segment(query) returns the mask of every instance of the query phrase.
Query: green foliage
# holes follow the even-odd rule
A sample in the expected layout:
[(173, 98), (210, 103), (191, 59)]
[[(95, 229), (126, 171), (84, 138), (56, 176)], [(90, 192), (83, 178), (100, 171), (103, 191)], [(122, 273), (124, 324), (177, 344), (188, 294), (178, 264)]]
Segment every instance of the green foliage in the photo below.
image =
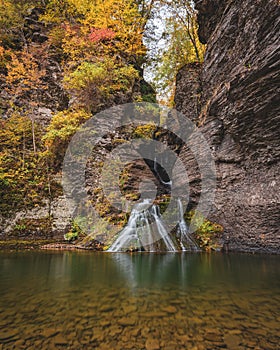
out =
[(52, 120), (47, 129), (46, 134), (41, 138), (47, 150), (43, 153), (47, 160), (48, 159), (49, 163), (53, 168), (54, 170), (58, 170), (62, 162), (69, 142), (71, 138), (76, 132), (83, 122), (90, 118), (90, 114), (89, 114), (82, 109), (78, 110), (68, 110), (60, 112), (53, 116)]
[(70, 242), (74, 241), (78, 239), (78, 234), (77, 232), (73, 232), (71, 231), (69, 232), (64, 235), (64, 239), (69, 242)]
[[(32, 208), (43, 204), (44, 198), (48, 198), (52, 195), (60, 193), (60, 186), (53, 180), (52, 180), (48, 171), (48, 165), (45, 159), (40, 152), (35, 154), (33, 148), (32, 124), (29, 118), (15, 114), (7, 120), (1, 120), (0, 137), (0, 196), (1, 198), (0, 207), (2, 215), (9, 215), (15, 210)], [(36, 142), (40, 148), (40, 140), (42, 136), (42, 131), (35, 123), (35, 129), (37, 137)]]
[(70, 231), (64, 235), (64, 239), (70, 242), (77, 240), (79, 238), (84, 235), (84, 234), (80, 226), (78, 221), (74, 220), (73, 219)]
[(157, 103), (156, 96), (154, 89), (153, 90), (152, 86), (142, 79), (140, 82), (141, 102), (142, 101), (152, 103)]
[(126, 93), (131, 89), (136, 78), (138, 78), (138, 73), (136, 69), (131, 66), (122, 66), (115, 64), (112, 60), (108, 59), (102, 62), (93, 63), (89, 62), (84, 62), (77, 67), (74, 71), (65, 76), (64, 81), (64, 85), (66, 89), (77, 97), (77, 102), (86, 108), (87, 110), (95, 112), (99, 110), (115, 97), (117, 93), (121, 92)]
[(16, 224), (14, 228), (16, 231), (20, 231), (21, 232), (25, 230), (26, 230), (26, 225), (24, 224)]
[(221, 249), (221, 245), (220, 241), (221, 235), (223, 231), (223, 227), (216, 223), (210, 221), (204, 218), (201, 213), (194, 210), (187, 213), (185, 219), (193, 224), (191, 226), (196, 228), (194, 236), (201, 249), (208, 251), (213, 250), (217, 250)]

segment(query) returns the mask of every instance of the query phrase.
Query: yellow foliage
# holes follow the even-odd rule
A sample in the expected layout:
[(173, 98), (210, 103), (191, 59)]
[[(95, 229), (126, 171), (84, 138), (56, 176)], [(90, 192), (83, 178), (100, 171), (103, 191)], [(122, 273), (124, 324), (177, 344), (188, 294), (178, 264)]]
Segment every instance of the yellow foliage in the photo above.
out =
[(82, 110), (83, 109), (77, 111), (73, 110), (68, 110), (60, 112), (53, 116), (52, 120), (50, 124), (47, 129), (47, 133), (44, 135), (43, 140), (47, 148), (57, 147), (59, 143), (63, 142), (67, 140), (68, 141), (78, 129), (80, 125), (88, 119), (89, 119), (91, 115)]
[(35, 101), (30, 99), (30, 93), (38, 93), (38, 89), (45, 89), (45, 85), (42, 79), (46, 73), (45, 69), (41, 69), (38, 64), (36, 60), (32, 54), (25, 50), (25, 51), (15, 53), (11, 51), (10, 55), (11, 59), (6, 65), (7, 71), (7, 76), (5, 77), (7, 84), (7, 89), (15, 98), (19, 97), (23, 99), (28, 98), (28, 103), (31, 105), (35, 103)]
[(153, 123), (149, 123), (151, 124), (140, 125), (136, 127), (133, 133), (133, 136), (137, 137), (135, 138), (140, 138), (153, 139), (153, 136), (157, 128), (157, 126)]
[(64, 87), (77, 97), (77, 102), (88, 110), (95, 112), (105, 104), (118, 92), (127, 92), (133, 85), (134, 81), (138, 76), (138, 71), (131, 66), (125, 66), (117, 65), (110, 59), (103, 60), (103, 61), (95, 63), (88, 62), (84, 62), (77, 67), (78, 68), (64, 77)]
[[(145, 48), (142, 41), (143, 31), (143, 19), (140, 15), (136, 2), (132, 0), (98, 0), (94, 1), (84, 0), (51, 0), (47, 6), (47, 12), (40, 18), (46, 22), (56, 23), (57, 25), (62, 23), (65, 31), (65, 35), (63, 39), (63, 51), (73, 60), (85, 58), (94, 55), (110, 53), (110, 55), (132, 56), (137, 57), (145, 54)], [(90, 42), (89, 36), (92, 29), (111, 29), (116, 35), (115, 39), (107, 45), (100, 42), (96, 45)]]
[(71, 138), (85, 121), (92, 116), (82, 109), (79, 110), (68, 110), (60, 112), (53, 116), (52, 120), (50, 124), (47, 129), (47, 133), (43, 136), (42, 140), (46, 146), (47, 150), (44, 155), (45, 157), (49, 159), (50, 164), (55, 168), (57, 168), (61, 165), (66, 149)]

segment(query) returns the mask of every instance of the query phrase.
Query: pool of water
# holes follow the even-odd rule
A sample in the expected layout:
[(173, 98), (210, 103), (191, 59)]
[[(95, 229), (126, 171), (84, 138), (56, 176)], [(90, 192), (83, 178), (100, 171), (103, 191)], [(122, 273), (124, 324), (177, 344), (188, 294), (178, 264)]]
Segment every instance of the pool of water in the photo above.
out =
[(67, 252), (0, 252), (0, 349), (168, 349), (172, 350), (181, 349), (194, 350), (211, 349), (280, 349), (280, 257), (259, 255), (184, 253), (146, 254)]

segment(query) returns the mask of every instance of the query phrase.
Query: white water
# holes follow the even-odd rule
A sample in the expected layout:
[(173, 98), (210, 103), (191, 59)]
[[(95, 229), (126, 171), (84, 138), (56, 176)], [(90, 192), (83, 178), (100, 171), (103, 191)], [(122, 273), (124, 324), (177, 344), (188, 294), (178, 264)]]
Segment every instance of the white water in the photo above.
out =
[(154, 170), (158, 177), (161, 183), (165, 185), (172, 186), (172, 182), (171, 180), (169, 181), (164, 181), (161, 177), (159, 172), (157, 168), (157, 159), (155, 155), (154, 162)]
[[(142, 203), (137, 204), (133, 209), (126, 227), (120, 232), (117, 238), (108, 251), (110, 252), (129, 251), (148, 251), (152, 252), (161, 250), (174, 252), (178, 250), (175, 243), (169, 235), (167, 230), (165, 227), (157, 206), (151, 203), (149, 200), (145, 199)], [(159, 246), (160, 243), (160, 250)]]
[(132, 211), (128, 222), (126, 226), (118, 235), (118, 236), (109, 249), (108, 252), (137, 251), (150, 251), (148, 252), (162, 251), (175, 252), (179, 250), (186, 251), (198, 251), (199, 249), (195, 242), (189, 233), (188, 228), (183, 215), (183, 206), (181, 200), (178, 198), (178, 222), (177, 233), (178, 243), (176, 240), (168, 231), (160, 214), (158, 206), (153, 204), (146, 198), (142, 203), (135, 205)]
[(168, 231), (165, 229), (163, 221), (162, 221), (158, 206), (154, 205), (152, 207), (152, 212), (155, 222), (157, 228), (160, 233), (164, 243), (167, 249), (167, 251), (177, 251), (176, 247), (172, 241), (171, 237), (169, 235)]
[(183, 251), (197, 251), (200, 249), (199, 248), (195, 241), (189, 232), (189, 230), (184, 218), (184, 213), (183, 206), (182, 202), (180, 198), (178, 198), (178, 203), (179, 219), (177, 231), (177, 237), (179, 238), (181, 247)]

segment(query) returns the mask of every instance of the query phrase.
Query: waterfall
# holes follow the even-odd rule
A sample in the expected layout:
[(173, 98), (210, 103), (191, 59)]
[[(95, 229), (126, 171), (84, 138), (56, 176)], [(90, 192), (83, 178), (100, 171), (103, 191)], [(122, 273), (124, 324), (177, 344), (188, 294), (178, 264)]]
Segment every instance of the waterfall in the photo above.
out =
[(157, 159), (155, 155), (154, 160), (154, 164), (153, 169), (158, 178), (162, 184), (168, 186), (172, 186), (172, 182), (171, 180), (167, 181), (164, 181), (161, 177), (159, 170), (158, 172), (157, 163)]
[(169, 235), (168, 231), (165, 229), (163, 221), (161, 218), (158, 206), (154, 205), (152, 207), (153, 218), (154, 217), (156, 225), (157, 226), (160, 233), (161, 233), (161, 237), (167, 249), (167, 251), (175, 251), (177, 250), (173, 243), (171, 238)]
[(160, 214), (158, 206), (150, 203), (146, 198), (143, 202), (135, 205), (132, 211), (128, 222), (126, 226), (118, 235), (116, 239), (108, 250), (109, 252), (132, 251), (148, 251), (153, 252), (162, 250), (163, 251), (168, 251), (173, 252), (177, 251), (176, 242), (168, 233)]
[(177, 239), (169, 233), (161, 216), (158, 205), (152, 204), (150, 200), (146, 199), (142, 202), (135, 205), (132, 211), (128, 222), (124, 229), (120, 231), (116, 239), (108, 250), (110, 252), (147, 251), (151, 252), (162, 251), (172, 252), (181, 251), (198, 251), (199, 248), (190, 234), (186, 223), (184, 219), (184, 215), (182, 201), (178, 198), (178, 222), (176, 235)]
[(192, 237), (190, 233), (188, 227), (184, 218), (184, 213), (183, 206), (182, 202), (180, 198), (178, 198), (178, 209), (179, 215), (178, 219), (177, 236), (179, 238), (180, 244), (182, 251), (198, 251), (200, 250), (194, 239)]

